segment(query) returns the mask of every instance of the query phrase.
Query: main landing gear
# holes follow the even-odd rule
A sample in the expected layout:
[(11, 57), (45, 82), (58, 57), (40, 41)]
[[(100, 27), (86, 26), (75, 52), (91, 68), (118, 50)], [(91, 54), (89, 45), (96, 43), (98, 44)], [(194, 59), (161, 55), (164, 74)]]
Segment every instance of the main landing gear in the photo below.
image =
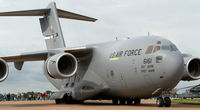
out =
[(59, 99), (55, 99), (55, 103), (58, 104), (66, 103), (67, 104), (83, 104), (83, 101), (77, 101), (73, 100)]
[(162, 97), (158, 97), (156, 103), (157, 106), (160, 107), (164, 107), (162, 106), (169, 107), (171, 106), (171, 99), (169, 97), (165, 97), (164, 100)]
[(66, 103), (67, 104), (82, 104), (83, 102), (84, 101), (79, 101), (72, 99), (72, 97), (67, 95), (66, 93), (65, 96), (61, 99), (55, 99), (55, 103), (58, 104)]

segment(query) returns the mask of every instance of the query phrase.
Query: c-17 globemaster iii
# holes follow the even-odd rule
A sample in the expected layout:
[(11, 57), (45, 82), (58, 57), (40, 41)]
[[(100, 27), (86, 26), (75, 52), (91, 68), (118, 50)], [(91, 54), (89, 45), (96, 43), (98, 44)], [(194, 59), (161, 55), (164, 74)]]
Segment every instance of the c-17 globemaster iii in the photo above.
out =
[(157, 106), (162, 107), (162, 106), (169, 107), (171, 106), (171, 101), (167, 93), (175, 87), (180, 80), (196, 80), (200, 78), (200, 59), (187, 54), (182, 54), (171, 41), (157, 36), (147, 36), (124, 40), (119, 40), (111, 42), (83, 46), (71, 48), (66, 48), (60, 24), (59, 17), (64, 18), (87, 21), (95, 22), (97, 19), (77, 14), (59, 9), (57, 9), (55, 3), (51, 2), (46, 9), (31, 10), (7, 12), (1, 12), (0, 16), (43, 16), (39, 19), (40, 21), (41, 28), (48, 50), (28, 53), (23, 53), (19, 55), (0, 57), (0, 81), (3, 81), (7, 78), (9, 69), (7, 63), (14, 62), (15, 69), (21, 70), (24, 62), (33, 61), (44, 61), (44, 74), (47, 78), (59, 91), (53, 94), (50, 98), (55, 100), (57, 104), (62, 103), (81, 103), (87, 99), (96, 100), (101, 99), (112, 100), (114, 105), (115, 104), (139, 104), (141, 99), (143, 99), (157, 96)]

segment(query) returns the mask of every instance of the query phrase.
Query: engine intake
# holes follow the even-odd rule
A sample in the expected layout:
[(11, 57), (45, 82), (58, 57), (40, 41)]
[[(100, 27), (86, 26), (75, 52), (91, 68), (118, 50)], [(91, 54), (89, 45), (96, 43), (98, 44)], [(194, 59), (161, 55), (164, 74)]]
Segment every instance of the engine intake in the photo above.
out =
[(60, 53), (62, 54), (57, 54), (49, 58), (46, 62), (46, 68), (49, 75), (50, 76), (53, 78), (62, 79), (71, 77), (76, 73), (78, 65), (76, 58), (71, 54), (69, 53)]
[(0, 58), (0, 82), (4, 81), (7, 77), (8, 75), (9, 69), (7, 64), (5, 60), (4, 62), (4, 60)]
[(200, 79), (200, 59), (195, 57), (187, 57), (185, 58), (184, 59), (184, 65), (185, 63), (184, 68), (184, 73), (182, 79), (183, 80), (187, 80), (188, 81), (192, 80), (196, 80)]

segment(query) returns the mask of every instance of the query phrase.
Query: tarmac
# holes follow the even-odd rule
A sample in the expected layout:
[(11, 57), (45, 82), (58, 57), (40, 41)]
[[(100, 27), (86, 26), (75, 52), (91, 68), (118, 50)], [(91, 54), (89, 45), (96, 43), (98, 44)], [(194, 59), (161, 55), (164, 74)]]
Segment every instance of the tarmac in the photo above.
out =
[(111, 101), (107, 101), (103, 100), (101, 101), (87, 101), (83, 103), (85, 104), (58, 104), (58, 105), (53, 101), (19, 101), (13, 102), (15, 101), (4, 102), (0, 102), (0, 110), (156, 110), (164, 110), (162, 109), (169, 110), (189, 110), (187, 109), (194, 110), (198, 110), (200, 109), (200, 105), (196, 105), (178, 104), (172, 104), (172, 106), (167, 108), (166, 107), (162, 107), (160, 108), (155, 105), (155, 100), (142, 100), (141, 104), (139, 105), (112, 105)]

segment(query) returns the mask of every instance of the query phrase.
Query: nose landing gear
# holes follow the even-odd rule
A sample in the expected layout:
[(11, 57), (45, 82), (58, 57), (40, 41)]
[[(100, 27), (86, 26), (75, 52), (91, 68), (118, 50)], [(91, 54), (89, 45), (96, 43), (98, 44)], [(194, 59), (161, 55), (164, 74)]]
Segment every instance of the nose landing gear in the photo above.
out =
[(163, 100), (163, 97), (158, 97), (156, 103), (157, 106), (160, 107), (164, 107), (162, 106), (169, 107), (171, 106), (171, 99), (169, 97), (165, 97)]

